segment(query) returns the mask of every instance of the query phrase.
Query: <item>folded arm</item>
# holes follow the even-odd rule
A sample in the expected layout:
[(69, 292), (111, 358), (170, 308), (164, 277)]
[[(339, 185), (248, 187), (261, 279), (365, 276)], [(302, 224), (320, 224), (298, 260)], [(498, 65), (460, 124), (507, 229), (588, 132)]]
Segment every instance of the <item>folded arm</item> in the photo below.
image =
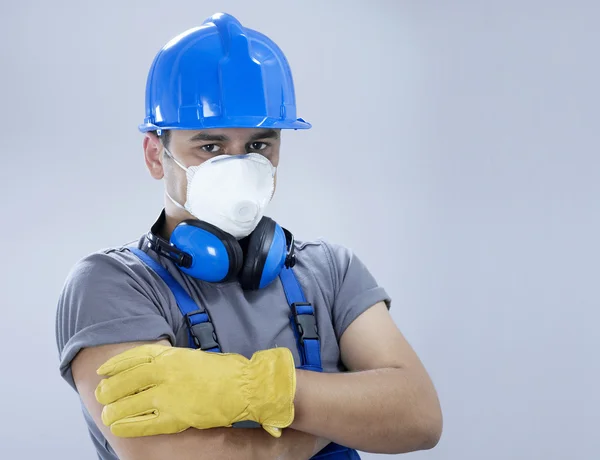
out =
[(291, 427), (363, 451), (382, 453), (402, 453), (432, 448), (437, 444), (442, 432), (442, 415), (436, 392), (420, 360), (395, 325), (384, 304), (379, 303), (358, 317), (347, 329), (341, 339), (340, 346), (343, 362), (351, 373), (331, 374), (297, 371), (296, 412), (295, 420)]
[[(136, 438), (122, 438), (114, 436), (101, 420), (103, 406), (97, 402), (94, 393), (96, 388), (102, 377), (97, 375), (96, 370), (110, 358), (130, 348), (143, 344), (139, 342), (135, 342), (88, 348), (81, 351), (73, 361), (72, 368), (74, 379), (83, 402), (99, 428), (121, 460), (135, 460), (140, 459), (149, 460), (169, 458), (173, 460), (215, 460), (236, 458), (261, 459), (308, 459), (327, 445), (328, 441), (313, 435), (292, 429), (285, 429), (281, 438), (276, 439), (261, 429), (244, 429), (218, 428), (206, 430), (189, 429), (180, 433)], [(170, 346), (167, 341), (161, 341), (162, 345)]]

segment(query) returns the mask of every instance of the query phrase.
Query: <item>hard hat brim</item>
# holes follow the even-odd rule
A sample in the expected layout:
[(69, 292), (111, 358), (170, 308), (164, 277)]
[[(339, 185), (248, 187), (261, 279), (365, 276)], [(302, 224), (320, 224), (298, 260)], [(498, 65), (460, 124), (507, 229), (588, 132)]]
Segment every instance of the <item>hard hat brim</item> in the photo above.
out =
[(270, 118), (256, 117), (231, 117), (227, 118), (221, 117), (212, 117), (200, 120), (196, 123), (180, 123), (158, 124), (148, 122), (138, 126), (139, 131), (143, 133), (151, 131), (162, 130), (198, 130), (215, 129), (238, 128), (259, 128), (282, 129), (309, 129), (313, 126), (301, 118), (294, 120), (286, 120)]

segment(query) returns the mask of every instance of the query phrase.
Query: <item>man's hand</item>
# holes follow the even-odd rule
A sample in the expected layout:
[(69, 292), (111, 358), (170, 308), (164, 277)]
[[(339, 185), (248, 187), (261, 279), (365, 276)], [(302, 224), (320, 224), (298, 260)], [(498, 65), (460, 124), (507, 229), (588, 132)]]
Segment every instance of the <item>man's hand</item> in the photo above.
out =
[(132, 437), (179, 433), (191, 427), (199, 429), (226, 427), (241, 421), (253, 421), (262, 425), (265, 430), (275, 437), (281, 436), (281, 429), (290, 426), (294, 418), (294, 401), (296, 386), (296, 375), (292, 353), (286, 347), (256, 352), (250, 360), (239, 354), (219, 354), (184, 348), (169, 347), (157, 344), (150, 344), (133, 348), (111, 358), (98, 369), (97, 374), (109, 376), (100, 382), (95, 391), (96, 400), (105, 406), (102, 412), (102, 422), (111, 428), (112, 433), (121, 437)]

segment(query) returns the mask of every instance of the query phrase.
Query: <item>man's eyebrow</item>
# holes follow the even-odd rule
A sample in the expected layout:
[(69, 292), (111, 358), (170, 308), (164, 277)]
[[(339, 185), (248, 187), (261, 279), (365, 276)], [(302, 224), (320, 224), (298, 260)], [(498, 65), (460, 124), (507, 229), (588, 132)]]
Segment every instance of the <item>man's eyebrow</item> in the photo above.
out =
[(202, 132), (195, 135), (188, 139), (189, 142), (201, 141), (220, 142), (224, 142), (229, 140), (230, 139), (226, 136), (221, 134), (211, 134)]
[(280, 135), (279, 131), (272, 129), (267, 129), (267, 130), (253, 134), (250, 139), (250, 143), (251, 142), (261, 139), (277, 139), (281, 136)]
[[(228, 136), (221, 134), (212, 134), (204, 132), (199, 132), (187, 140), (190, 142), (202, 141), (215, 142), (225, 142), (230, 140)], [(258, 132), (254, 134), (249, 138), (249, 143), (260, 139), (277, 139), (281, 136), (278, 130), (272, 129), (266, 129), (266, 130)]]

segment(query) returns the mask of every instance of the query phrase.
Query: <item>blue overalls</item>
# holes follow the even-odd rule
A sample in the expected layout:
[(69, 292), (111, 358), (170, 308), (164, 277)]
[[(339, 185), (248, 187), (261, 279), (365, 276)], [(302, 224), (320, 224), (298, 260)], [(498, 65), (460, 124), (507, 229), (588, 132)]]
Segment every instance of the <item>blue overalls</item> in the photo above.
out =
[[(290, 323), (295, 335), (301, 362), (299, 369), (322, 372), (320, 342), (314, 308), (306, 299), (292, 268), (284, 268), (279, 276), (289, 305), (291, 310)], [(199, 348), (207, 352), (221, 352), (214, 327), (208, 314), (201, 306), (197, 305), (177, 281), (166, 270), (143, 251), (135, 247), (128, 247), (130, 251), (136, 255), (151, 269), (159, 275), (171, 290), (177, 302), (178, 306), (188, 325), (189, 342), (190, 348)], [(356, 450), (331, 443), (311, 459), (315, 460), (360, 460), (360, 456)], [(241, 421), (236, 427), (258, 427), (261, 425)]]

